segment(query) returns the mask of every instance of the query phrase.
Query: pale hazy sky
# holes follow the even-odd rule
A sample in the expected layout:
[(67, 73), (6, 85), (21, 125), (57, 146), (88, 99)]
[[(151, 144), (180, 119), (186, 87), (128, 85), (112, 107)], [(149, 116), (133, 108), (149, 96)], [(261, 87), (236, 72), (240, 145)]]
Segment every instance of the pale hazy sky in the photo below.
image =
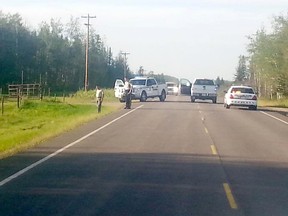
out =
[[(128, 63), (132, 71), (137, 72), (142, 65), (146, 72), (153, 71), (158, 74), (162, 73), (180, 78), (186, 78), (192, 80), (197, 77), (210, 78), (222, 77), (227, 80), (233, 79), (238, 62), (238, 55), (246, 55), (246, 48), (249, 41), (247, 37), (263, 27), (270, 29), (273, 16), (288, 14), (288, 0), (158, 0), (77, 0), (0, 0), (0, 10), (5, 13), (20, 13), (27, 25), (36, 27), (43, 21), (48, 21), (52, 18), (61, 18), (62, 23), (67, 23), (71, 16), (78, 17), (89, 14), (98, 18), (91, 20), (91, 24), (105, 41), (107, 45), (111, 47), (115, 57), (121, 51), (130, 53), (128, 57)], [(84, 24), (87, 20), (82, 19), (84, 29)]]

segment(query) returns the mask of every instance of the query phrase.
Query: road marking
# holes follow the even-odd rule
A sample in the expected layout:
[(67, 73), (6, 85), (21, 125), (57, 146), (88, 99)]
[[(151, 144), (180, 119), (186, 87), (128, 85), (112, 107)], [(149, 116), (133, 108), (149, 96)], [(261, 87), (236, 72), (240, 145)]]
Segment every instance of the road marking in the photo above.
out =
[(36, 162), (23, 169), (8, 177), (0, 182), (0, 187), (6, 184), (12, 180), (27, 172), (32, 169), (48, 160), (57, 155), (65, 150), (86, 139), (89, 137), (105, 128), (115, 122), (126, 116), (140, 108), (144, 106), (145, 105), (141, 105), (117, 118), (109, 122), (103, 126), (93, 131), (88, 134), (69, 144), (51, 154)]
[(263, 111), (259, 111), (262, 113), (266, 115), (279, 121), (283, 123), (288, 125), (288, 122), (285, 121), (276, 117), (265, 112)]
[(208, 129), (206, 127), (204, 128), (206, 133), (209, 134)]
[(214, 155), (218, 155), (218, 153), (215, 145), (211, 145), (212, 154)]
[(238, 206), (235, 200), (230, 187), (228, 183), (223, 183), (223, 185), (226, 195), (227, 198), (231, 208), (234, 209), (238, 209)]

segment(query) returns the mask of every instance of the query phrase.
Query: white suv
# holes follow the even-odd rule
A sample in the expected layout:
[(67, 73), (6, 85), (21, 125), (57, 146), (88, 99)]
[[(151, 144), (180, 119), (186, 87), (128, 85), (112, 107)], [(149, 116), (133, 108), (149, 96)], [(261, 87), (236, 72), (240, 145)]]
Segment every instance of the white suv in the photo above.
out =
[(226, 93), (224, 99), (224, 108), (225, 106), (228, 110), (231, 106), (236, 106), (247, 107), (250, 109), (256, 110), (257, 108), (257, 96), (254, 91), (252, 87), (246, 86), (231, 86), (227, 92), (224, 93)]

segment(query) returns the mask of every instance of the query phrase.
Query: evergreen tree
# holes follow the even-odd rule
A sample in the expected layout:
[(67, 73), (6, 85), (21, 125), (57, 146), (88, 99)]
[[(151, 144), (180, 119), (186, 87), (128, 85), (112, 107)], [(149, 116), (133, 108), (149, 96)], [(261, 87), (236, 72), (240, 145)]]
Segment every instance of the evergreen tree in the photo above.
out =
[(241, 83), (247, 80), (248, 78), (248, 73), (246, 63), (246, 57), (242, 55), (240, 55), (239, 58), (238, 67), (237, 65), (235, 77), (235, 82), (239, 82)]

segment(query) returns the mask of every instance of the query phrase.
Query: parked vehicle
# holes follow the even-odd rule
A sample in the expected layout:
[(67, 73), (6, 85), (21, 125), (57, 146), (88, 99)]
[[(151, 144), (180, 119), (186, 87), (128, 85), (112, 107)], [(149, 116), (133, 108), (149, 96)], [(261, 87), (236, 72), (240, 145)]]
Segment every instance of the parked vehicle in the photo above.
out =
[(166, 82), (167, 88), (167, 94), (170, 95), (178, 95), (179, 88), (178, 87), (176, 83), (174, 82)]
[(246, 86), (231, 86), (227, 92), (224, 93), (226, 93), (224, 99), (224, 108), (225, 106), (228, 110), (231, 106), (236, 106), (247, 107), (250, 109), (257, 110), (257, 96), (255, 93), (255, 92), (252, 87)]
[(179, 81), (179, 94), (182, 95), (189, 95), (190, 97), (191, 93), (191, 85), (192, 85), (190, 81), (187, 79), (181, 78)]
[[(135, 77), (137, 78), (130, 79), (130, 84), (131, 83), (133, 87), (132, 94), (132, 100), (137, 100), (138, 98), (141, 102), (145, 102), (148, 98), (152, 98), (159, 97), (160, 102), (161, 101), (165, 101), (168, 90), (166, 84), (158, 84), (156, 80), (154, 78), (150, 77)], [(114, 89), (115, 93), (115, 97), (119, 98), (120, 103), (125, 101), (124, 81), (117, 79), (119, 80), (116, 80)]]
[(131, 85), (132, 83), (133, 89), (132, 98), (134, 99), (138, 99), (142, 102), (144, 102), (148, 99), (146, 98), (152, 98), (159, 97), (160, 102), (161, 101), (165, 101), (167, 92), (167, 85), (165, 84), (158, 84), (156, 80), (154, 78), (150, 77), (137, 77), (130, 80)]
[(192, 84), (191, 91), (191, 102), (196, 102), (194, 101), (198, 99), (203, 100), (212, 100), (213, 104), (217, 102), (217, 86), (212, 79), (195, 79)]
[(116, 98), (118, 98), (120, 102), (125, 102), (125, 96), (124, 83), (121, 79), (117, 79), (115, 82), (114, 89), (114, 93)]

